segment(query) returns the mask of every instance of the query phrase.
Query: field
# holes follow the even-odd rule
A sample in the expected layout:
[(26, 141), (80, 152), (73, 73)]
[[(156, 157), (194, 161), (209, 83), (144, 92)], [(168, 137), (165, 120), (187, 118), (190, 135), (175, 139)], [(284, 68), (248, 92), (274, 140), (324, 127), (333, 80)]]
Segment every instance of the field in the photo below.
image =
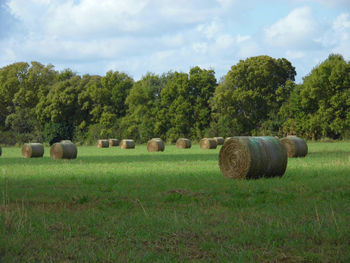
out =
[(218, 165), (219, 148), (215, 150), (201, 150), (197, 144), (190, 149), (178, 149), (172, 145), (167, 145), (164, 153), (148, 153), (145, 145), (138, 145), (135, 150), (123, 150), (119, 148), (99, 149), (95, 147), (79, 147), (77, 160), (50, 160), (48, 147), (43, 158), (33, 159), (22, 159), (20, 148), (4, 148), (0, 161), (0, 262), (194, 262), (198, 261), (209, 262), (350, 262), (350, 142), (331, 143), (309, 143), (309, 155), (305, 158), (289, 159), (287, 171), (282, 178), (237, 181), (225, 178), (221, 175)]

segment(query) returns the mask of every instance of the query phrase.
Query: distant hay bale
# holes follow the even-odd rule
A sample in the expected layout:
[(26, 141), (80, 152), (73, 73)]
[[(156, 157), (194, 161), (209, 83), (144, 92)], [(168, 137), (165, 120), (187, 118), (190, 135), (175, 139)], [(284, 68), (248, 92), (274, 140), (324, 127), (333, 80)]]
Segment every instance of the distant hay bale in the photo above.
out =
[(191, 140), (184, 138), (179, 138), (176, 143), (176, 147), (182, 149), (186, 149), (191, 148)]
[(286, 149), (280, 141), (273, 137), (265, 136), (261, 137), (235, 137), (227, 141), (222, 147), (219, 154), (219, 166), (222, 173), (225, 177), (236, 179), (255, 179), (265, 177), (271, 177), (282, 176), (285, 172), (288, 159)]
[(119, 140), (117, 139), (109, 139), (109, 145), (110, 147), (119, 146)]
[(109, 140), (105, 139), (99, 139), (101, 140), (97, 140), (97, 147), (100, 148), (108, 148), (109, 146)]
[(63, 143), (59, 142), (61, 143), (56, 143), (51, 146), (50, 151), (50, 157), (53, 159), (73, 159), (77, 158), (77, 147), (72, 143), (66, 142), (68, 143)]
[(217, 143), (215, 139), (211, 138), (203, 138), (202, 140), (201, 138), (200, 144), (200, 148), (203, 149), (216, 149), (217, 147)]
[(72, 143), (72, 141), (70, 140), (62, 140), (59, 142), (64, 143)]
[(289, 158), (290, 157), (304, 157), (307, 155), (308, 151), (308, 147), (306, 142), (302, 139), (298, 137), (294, 136), (286, 136), (288, 137), (281, 138), (280, 141), (282, 142), (286, 149)]
[(151, 152), (164, 151), (165, 147), (163, 140), (162, 140), (159, 138), (154, 138), (150, 140), (147, 143), (147, 148), (148, 152)]
[(44, 153), (44, 146), (40, 143), (25, 143), (22, 147), (22, 156), (26, 158), (32, 158), (39, 157), (43, 157)]
[(134, 140), (130, 139), (123, 139), (120, 144), (121, 149), (133, 149), (135, 148), (135, 144)]
[(217, 145), (223, 145), (224, 143), (224, 138), (222, 137), (213, 137), (213, 139), (215, 139), (217, 143)]

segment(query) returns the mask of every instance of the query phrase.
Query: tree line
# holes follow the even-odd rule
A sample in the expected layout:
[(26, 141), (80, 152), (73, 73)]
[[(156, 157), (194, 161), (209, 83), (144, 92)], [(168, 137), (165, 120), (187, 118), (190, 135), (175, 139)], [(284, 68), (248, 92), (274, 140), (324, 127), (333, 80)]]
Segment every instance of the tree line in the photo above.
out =
[(0, 68), (0, 143), (9, 145), (31, 141), (48, 142), (52, 143), (62, 139), (71, 139), (77, 142), (88, 144), (95, 143), (98, 138), (131, 138), (141, 143), (158, 136), (169, 142), (173, 142), (182, 137), (198, 140), (202, 137), (248, 135), (264, 135), (281, 136), (292, 134), (315, 140), (326, 137), (334, 139), (350, 139), (350, 64), (341, 55), (331, 54), (326, 60), (313, 68), (309, 75), (305, 76), (301, 84), (295, 84), (296, 71), (292, 64), (285, 58), (276, 59), (268, 56), (257, 56), (241, 60), (229, 70), (219, 82), (216, 78), (214, 70), (203, 69), (197, 66), (190, 69), (189, 73), (177, 72), (169, 72), (159, 75), (148, 73), (137, 81), (123, 72), (109, 71), (103, 76), (93, 75), (80, 76), (70, 69), (56, 71), (53, 65), (44, 65), (38, 62), (19, 62)]

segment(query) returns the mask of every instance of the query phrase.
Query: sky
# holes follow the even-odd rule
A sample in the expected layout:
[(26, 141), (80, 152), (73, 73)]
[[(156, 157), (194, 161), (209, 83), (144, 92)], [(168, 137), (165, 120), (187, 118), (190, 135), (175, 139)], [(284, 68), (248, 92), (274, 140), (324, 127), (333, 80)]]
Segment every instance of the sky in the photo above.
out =
[(288, 59), (296, 69), (297, 73), (296, 79), (298, 83), (332, 53), (341, 54), (348, 61), (350, 57), (350, 0), (124, 0), (0, 0), (0, 67), (22, 61), (26, 62), (37, 61), (45, 65), (50, 64), (54, 65), (56, 70), (71, 69), (79, 74), (104, 75), (110, 70), (124, 72), (137, 80), (149, 72), (160, 74), (170, 71), (188, 72), (194, 66), (214, 70), (218, 80), (226, 74), (232, 66), (249, 57), (261, 55)]

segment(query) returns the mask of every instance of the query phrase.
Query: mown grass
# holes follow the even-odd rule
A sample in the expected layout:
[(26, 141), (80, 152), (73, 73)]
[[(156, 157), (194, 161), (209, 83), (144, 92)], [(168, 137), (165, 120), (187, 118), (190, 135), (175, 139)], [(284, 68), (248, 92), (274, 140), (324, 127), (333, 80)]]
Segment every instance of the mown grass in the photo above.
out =
[(286, 174), (281, 178), (236, 181), (225, 178), (221, 175), (218, 165), (219, 148), (215, 150), (201, 150), (197, 144), (191, 149), (182, 150), (167, 145), (164, 153), (148, 153), (145, 145), (137, 146), (135, 150), (124, 150), (117, 148), (99, 149), (95, 147), (79, 147), (77, 160), (50, 160), (48, 147), (43, 158), (35, 159), (22, 159), (19, 148), (3, 148), (3, 154), (0, 158), (0, 262), (197, 262), (350, 262), (350, 142), (345, 142), (331, 143), (309, 143), (309, 155), (305, 158), (289, 159)]

